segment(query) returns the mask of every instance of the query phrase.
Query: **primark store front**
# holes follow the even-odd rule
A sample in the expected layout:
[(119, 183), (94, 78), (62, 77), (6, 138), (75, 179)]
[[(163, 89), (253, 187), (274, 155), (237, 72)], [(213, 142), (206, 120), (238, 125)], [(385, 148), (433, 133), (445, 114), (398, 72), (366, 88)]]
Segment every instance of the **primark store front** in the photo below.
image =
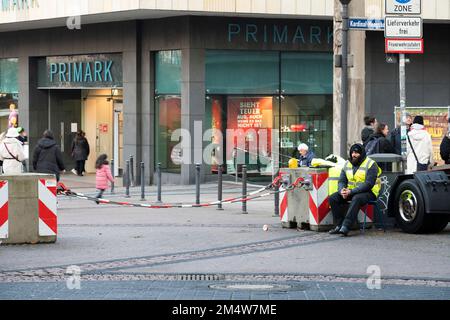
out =
[[(164, 182), (193, 183), (195, 163), (202, 163), (202, 174), (205, 180), (214, 178), (218, 164), (223, 163), (230, 175), (240, 170), (237, 158), (241, 151), (252, 176), (271, 176), (277, 159), (284, 165), (300, 143), (306, 143), (320, 157), (331, 154), (333, 145), (333, 26), (331, 20), (302, 20), (192, 16), (85, 24), (81, 29), (61, 27), (0, 31), (0, 128), (3, 132), (10, 126), (21, 126), (28, 130), (32, 151), (45, 128), (53, 130), (63, 151), (67, 168), (72, 168), (71, 143), (76, 132), (83, 129), (91, 146), (91, 153), (86, 170), (93, 173), (96, 156), (104, 152), (118, 163), (115, 174), (120, 175), (129, 156), (134, 155), (136, 164), (143, 160), (149, 168), (146, 179), (151, 180), (157, 163), (161, 163)], [(211, 148), (211, 144), (221, 142), (224, 146)], [(233, 135), (226, 134), (227, 130), (237, 132)], [(237, 143), (242, 137), (244, 145)]]

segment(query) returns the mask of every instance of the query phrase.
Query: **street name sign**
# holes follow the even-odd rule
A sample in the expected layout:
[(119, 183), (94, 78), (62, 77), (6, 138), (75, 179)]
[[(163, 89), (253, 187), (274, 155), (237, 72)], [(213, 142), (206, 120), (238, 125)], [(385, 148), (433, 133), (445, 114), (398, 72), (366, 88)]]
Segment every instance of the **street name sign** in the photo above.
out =
[(357, 18), (350, 18), (349, 21), (349, 28), (351, 29), (364, 30), (374, 30), (383, 31), (385, 27), (384, 19), (380, 18), (380, 19)]
[(386, 0), (385, 5), (386, 10), (386, 14), (417, 14), (421, 14), (421, 0)]
[(411, 53), (417, 53), (422, 54), (424, 51), (424, 43), (423, 39), (385, 39), (385, 53), (402, 53), (406, 54)]
[(385, 38), (398, 38), (413, 39), (422, 38), (422, 18), (413, 16), (386, 16), (385, 21)]

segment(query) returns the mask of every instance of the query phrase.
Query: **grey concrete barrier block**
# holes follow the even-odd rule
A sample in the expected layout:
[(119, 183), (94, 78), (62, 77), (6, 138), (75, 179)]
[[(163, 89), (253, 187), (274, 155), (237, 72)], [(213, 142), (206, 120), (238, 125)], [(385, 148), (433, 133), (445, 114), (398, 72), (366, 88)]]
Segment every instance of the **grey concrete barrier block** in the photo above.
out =
[[(54, 175), (47, 174), (25, 173), (18, 175), (1, 175), (0, 180), (8, 181), (8, 238), (2, 241), (3, 244), (26, 244), (49, 243), (54, 243), (57, 239), (57, 235), (45, 236), (41, 236), (39, 230), (39, 189), (40, 179), (57, 182)], [(45, 208), (52, 207), (56, 208), (56, 199), (46, 186), (41, 183), (41, 188), (46, 191), (46, 198), (44, 202), (49, 201), (50, 205)]]

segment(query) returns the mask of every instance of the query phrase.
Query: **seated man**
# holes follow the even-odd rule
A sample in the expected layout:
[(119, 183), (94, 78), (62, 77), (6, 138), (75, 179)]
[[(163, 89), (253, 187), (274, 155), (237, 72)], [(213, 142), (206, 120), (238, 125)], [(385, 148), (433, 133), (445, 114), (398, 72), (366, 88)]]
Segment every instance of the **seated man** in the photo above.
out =
[(307, 145), (303, 143), (298, 146), (299, 155), (298, 160), (298, 167), (307, 167), (311, 166), (312, 159), (316, 156), (314, 154), (311, 150), (310, 152), (308, 145)]
[[(347, 236), (352, 225), (357, 218), (360, 207), (364, 206), (370, 201), (376, 200), (379, 194), (381, 186), (378, 178), (381, 174), (381, 170), (375, 162), (366, 156), (364, 147), (360, 144), (354, 144), (350, 149), (349, 153), (350, 157), (343, 168), (339, 178), (338, 187), (338, 191), (330, 196), (329, 200), (334, 220), (337, 226), (328, 233), (333, 234), (340, 234)], [(343, 206), (347, 201), (351, 201), (348, 211), (344, 218)]]

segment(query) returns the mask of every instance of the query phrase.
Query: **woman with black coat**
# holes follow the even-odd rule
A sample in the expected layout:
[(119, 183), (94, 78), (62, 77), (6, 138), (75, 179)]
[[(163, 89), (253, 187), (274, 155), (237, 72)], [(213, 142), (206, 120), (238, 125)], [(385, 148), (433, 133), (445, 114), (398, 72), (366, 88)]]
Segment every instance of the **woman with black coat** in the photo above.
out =
[(90, 152), (89, 143), (85, 137), (85, 133), (82, 130), (78, 131), (74, 140), (72, 144), (72, 156), (76, 163), (76, 169), (72, 169), (73, 173), (79, 175), (77, 176), (82, 176), (85, 171), (85, 163), (88, 158)]
[[(388, 137), (389, 131), (388, 125), (384, 123), (378, 123), (375, 128), (375, 133), (370, 136), (369, 141), (376, 139), (378, 140), (378, 144), (376, 153), (395, 153), (395, 151), (394, 147), (387, 137)], [(388, 163), (378, 163), (378, 164), (382, 170), (387, 171), (391, 170), (391, 165)]]
[(46, 130), (43, 135), (43, 138), (38, 141), (38, 144), (34, 151), (32, 160), (33, 168), (36, 172), (41, 173), (46, 173), (55, 174), (58, 182), (60, 178), (60, 172), (65, 170), (65, 168), (61, 151), (54, 138), (52, 131)]
[(445, 164), (450, 164), (450, 134), (448, 135), (446, 135), (443, 139), (440, 146), (440, 153), (441, 157), (445, 162)]

